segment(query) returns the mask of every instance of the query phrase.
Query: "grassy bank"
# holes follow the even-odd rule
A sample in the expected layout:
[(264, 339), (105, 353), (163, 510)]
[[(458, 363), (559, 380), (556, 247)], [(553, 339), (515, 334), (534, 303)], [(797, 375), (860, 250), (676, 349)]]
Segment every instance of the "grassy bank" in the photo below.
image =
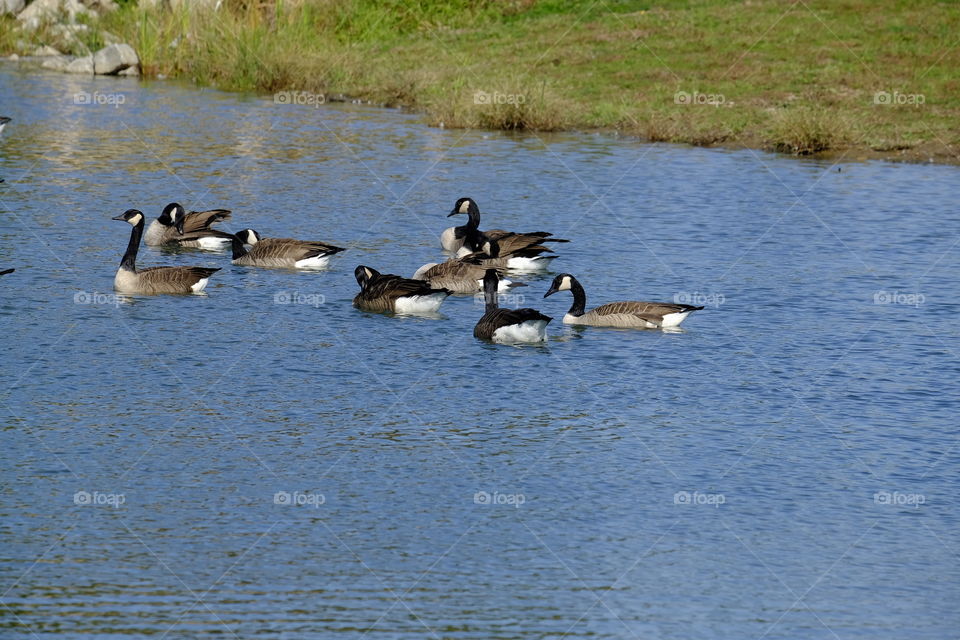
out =
[[(296, 91), (327, 95), (340, 93), (385, 104), (407, 106), (423, 112), (431, 123), (448, 127), (544, 130), (610, 128), (647, 140), (748, 146), (799, 154), (847, 152), (850, 157), (879, 154), (913, 160), (957, 161), (960, 150), (960, 5), (929, 0), (600, 0), (596, 2), (568, 0), (315, 0), (262, 2), (226, 0), (219, 11), (142, 9), (131, 3), (99, 20), (94, 29), (69, 46), (44, 29), (28, 45), (43, 41), (81, 54), (102, 44), (104, 29), (137, 48), (146, 73), (185, 78), (221, 89), (265, 92)], [(6, 22), (0, 44), (9, 53), (27, 48)]]

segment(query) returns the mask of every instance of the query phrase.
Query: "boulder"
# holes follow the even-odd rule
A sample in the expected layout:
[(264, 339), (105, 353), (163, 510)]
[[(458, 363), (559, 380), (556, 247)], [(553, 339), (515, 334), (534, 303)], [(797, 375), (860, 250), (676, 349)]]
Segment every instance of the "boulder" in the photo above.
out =
[(45, 59), (41, 64), (41, 67), (45, 69), (50, 69), (56, 71), (65, 71), (71, 62), (70, 58), (66, 56), (54, 56)]
[(69, 63), (64, 70), (69, 73), (83, 73), (92, 75), (94, 72), (94, 60), (93, 56), (83, 56), (85, 57), (78, 58)]
[(21, 13), (25, 6), (25, 0), (0, 0), (0, 15), (15, 14)]
[(139, 65), (133, 65), (127, 68), (120, 71), (117, 75), (120, 76), (139, 76), (140, 72)]
[(25, 29), (32, 30), (37, 28), (45, 22), (52, 22), (65, 16), (68, 22), (75, 22), (77, 15), (87, 14), (88, 10), (77, 0), (35, 0), (16, 16)]
[(133, 48), (127, 44), (112, 44), (96, 52), (93, 57), (93, 68), (95, 73), (99, 75), (109, 75), (116, 74), (132, 66), (139, 65), (139, 59)]

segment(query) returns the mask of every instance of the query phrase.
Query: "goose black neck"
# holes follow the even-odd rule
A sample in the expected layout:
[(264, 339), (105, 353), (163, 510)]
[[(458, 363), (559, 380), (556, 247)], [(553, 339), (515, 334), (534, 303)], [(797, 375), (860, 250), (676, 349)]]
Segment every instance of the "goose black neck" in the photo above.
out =
[(467, 234), (475, 231), (480, 228), (480, 210), (470, 206), (470, 210), (467, 213), (467, 223), (456, 228), (459, 233), (460, 231), (460, 235)]
[(581, 284), (575, 279), (571, 277), (571, 291), (573, 298), (573, 303), (568, 313), (576, 317), (582, 316), (584, 314), (586, 303), (586, 298), (585, 291)]
[(120, 268), (131, 271), (136, 271), (135, 262), (144, 227), (144, 221), (142, 215), (140, 220), (137, 224), (133, 226), (127, 248), (121, 261)]
[(244, 248), (242, 241), (240, 240), (238, 236), (234, 235), (231, 240), (232, 252), (232, 259), (236, 260), (244, 256), (247, 252)]
[(498, 296), (497, 292), (499, 283), (499, 277), (484, 277), (485, 312), (489, 312), (498, 309)]

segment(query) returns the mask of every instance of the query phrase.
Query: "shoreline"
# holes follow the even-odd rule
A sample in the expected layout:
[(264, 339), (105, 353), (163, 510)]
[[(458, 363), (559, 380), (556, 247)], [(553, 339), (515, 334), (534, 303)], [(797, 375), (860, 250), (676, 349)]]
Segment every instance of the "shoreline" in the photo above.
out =
[[(42, 49), (78, 58), (118, 40), (135, 49), (144, 79), (172, 79), (224, 91), (301, 98), (355, 101), (419, 114), (427, 125), (451, 129), (551, 132), (601, 132), (645, 142), (665, 142), (710, 148), (745, 149), (811, 158), (960, 165), (960, 95), (955, 92), (955, 68), (960, 68), (960, 48), (949, 47), (960, 28), (960, 7), (891, 0), (853, 0), (841, 6), (814, 0), (800, 8), (772, 0), (756, 0), (748, 4), (706, 3), (694, 7), (678, 0), (661, 0), (653, 9), (638, 0), (625, 0), (616, 12), (588, 4), (528, 0), (512, 3), (478, 0), (464, 3), (422, 2), (416, 16), (369, 0), (337, 3), (322, 12), (301, 1), (240, 5), (140, 0), (141, 7), (128, 3), (77, 23), (50, 23), (28, 30), (11, 17), (0, 17), (0, 55), (30, 55)], [(864, 6), (874, 7), (869, 24), (863, 21)]]
[[(419, 116), (424, 125), (443, 129), (535, 134), (541, 133), (598, 134), (624, 139), (640, 144), (664, 143), (696, 148), (761, 152), (790, 158), (842, 162), (860, 162), (879, 161), (897, 164), (924, 164), (960, 166), (960, 155), (932, 154), (920, 147), (889, 151), (876, 150), (866, 146), (839, 147), (806, 154), (794, 154), (778, 151), (756, 139), (730, 139), (710, 144), (698, 144), (680, 141), (648, 139), (635, 132), (615, 127), (581, 126), (572, 125), (561, 128), (545, 130), (517, 128), (513, 129), (500, 129), (487, 127), (451, 126), (430, 122), (431, 114), (414, 104), (376, 102), (340, 93), (328, 96), (324, 94), (324, 102), (335, 104), (356, 104), (381, 109), (399, 109), (409, 114)], [(266, 99), (272, 94), (234, 90), (202, 85), (177, 76), (169, 77), (164, 74), (142, 73), (139, 79), (154, 82), (172, 81), (182, 83), (199, 90), (210, 89), (227, 93), (255, 95)], [(43, 58), (25, 56), (14, 60), (0, 57), (0, 63), (24, 65), (36, 72), (59, 73), (41, 66)]]

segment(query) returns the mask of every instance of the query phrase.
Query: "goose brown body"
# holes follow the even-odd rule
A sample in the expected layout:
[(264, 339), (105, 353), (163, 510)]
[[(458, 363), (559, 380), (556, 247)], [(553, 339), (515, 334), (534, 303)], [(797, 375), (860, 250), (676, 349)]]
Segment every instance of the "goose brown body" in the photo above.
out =
[(196, 211), (186, 212), (179, 203), (174, 202), (167, 205), (163, 210), (158, 218), (152, 221), (144, 236), (144, 243), (149, 246), (175, 245), (200, 247), (199, 239), (203, 237), (217, 237), (222, 238), (228, 243), (230, 234), (219, 230), (211, 229), (211, 225), (230, 218), (231, 211), (224, 209), (215, 209), (204, 211)]
[(411, 311), (407, 306), (416, 306), (416, 302), (423, 300), (426, 307), (437, 307), (451, 292), (446, 289), (434, 287), (424, 280), (406, 278), (391, 274), (383, 274), (372, 268), (361, 265), (355, 269), (355, 275), (361, 290), (353, 300), (354, 306), (364, 311), (379, 312), (402, 312)]
[(154, 267), (138, 270), (135, 263), (144, 225), (144, 217), (141, 211), (130, 209), (123, 214), (112, 219), (128, 222), (133, 227), (127, 249), (115, 277), (114, 287), (118, 292), (130, 294), (184, 294), (201, 292), (205, 287), (208, 277), (221, 269), (200, 267)]
[(469, 294), (476, 293), (481, 290), (480, 282), (484, 277), (487, 267), (457, 259), (452, 259), (439, 264), (435, 264), (426, 269), (422, 267), (414, 274), (413, 278), (423, 280), (429, 283), (432, 288), (445, 289), (457, 294)]
[(605, 304), (585, 312), (586, 299), (585, 290), (572, 274), (559, 274), (553, 281), (544, 298), (560, 291), (571, 291), (573, 298), (572, 306), (562, 320), (566, 324), (628, 328), (657, 328), (678, 326), (691, 312), (703, 309), (703, 307), (681, 304), (658, 302), (632, 301), (619, 301)]
[[(237, 234), (233, 240), (233, 264), (243, 266), (254, 266), (272, 268), (299, 268), (323, 266), (329, 257), (346, 249), (318, 241), (305, 241), (287, 238), (262, 238), (253, 229), (246, 229)], [(244, 243), (250, 245), (249, 251), (243, 248)]]

